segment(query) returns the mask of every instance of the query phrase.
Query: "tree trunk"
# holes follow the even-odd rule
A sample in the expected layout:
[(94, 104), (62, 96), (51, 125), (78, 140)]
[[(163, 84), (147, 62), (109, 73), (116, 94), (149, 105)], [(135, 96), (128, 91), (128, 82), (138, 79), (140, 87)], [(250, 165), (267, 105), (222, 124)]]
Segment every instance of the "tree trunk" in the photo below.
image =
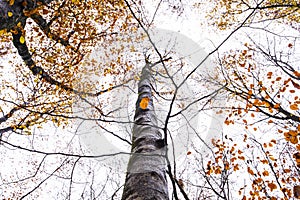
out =
[[(122, 200), (168, 200), (168, 191), (165, 167), (165, 157), (166, 151), (162, 135), (157, 126), (157, 119), (155, 114), (152, 96), (151, 82), (152, 78), (150, 70), (151, 65), (147, 63), (142, 71), (141, 79), (138, 86), (138, 99), (136, 103), (136, 110), (134, 119), (135, 121), (133, 129), (131, 157), (128, 164), (126, 177)], [(144, 105), (145, 102), (149, 104)]]

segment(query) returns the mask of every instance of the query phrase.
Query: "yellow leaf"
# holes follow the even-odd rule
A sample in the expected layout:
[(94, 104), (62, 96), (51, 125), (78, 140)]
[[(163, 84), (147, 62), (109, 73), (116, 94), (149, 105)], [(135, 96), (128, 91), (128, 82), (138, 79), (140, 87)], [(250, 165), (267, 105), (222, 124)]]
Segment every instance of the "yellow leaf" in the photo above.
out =
[(8, 17), (12, 17), (13, 15), (13, 13), (11, 12), (6, 13), (8, 14)]
[(9, 5), (12, 6), (13, 5), (15, 0), (9, 0)]
[(275, 161), (277, 160), (271, 155), (269, 156), (270, 160)]
[(29, 131), (25, 131), (25, 132), (27, 135), (31, 135), (33, 134)]
[(0, 36), (6, 33), (7, 33), (6, 29), (2, 29), (4, 30), (0, 30)]
[(148, 97), (144, 97), (146, 98), (142, 98), (142, 100), (140, 102), (140, 108), (145, 109), (146, 109), (150, 100)]
[(21, 44), (24, 44), (25, 43), (25, 39), (22, 35), (19, 40)]
[(135, 47), (133, 45), (130, 47), (130, 51), (133, 52), (135, 51)]
[(138, 81), (139, 79), (140, 81), (140, 77), (137, 75), (135, 75), (134, 78), (134, 80)]
[(28, 17), (29, 17), (34, 14), (38, 12), (38, 11), (37, 7), (36, 9), (27, 10), (23, 10), (23, 14)]

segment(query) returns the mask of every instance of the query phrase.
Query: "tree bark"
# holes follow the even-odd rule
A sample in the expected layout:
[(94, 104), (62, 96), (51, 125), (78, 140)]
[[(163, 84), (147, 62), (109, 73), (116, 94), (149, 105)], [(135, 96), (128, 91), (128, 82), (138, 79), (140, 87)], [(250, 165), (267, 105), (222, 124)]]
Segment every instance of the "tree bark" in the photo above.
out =
[[(122, 200), (168, 200), (168, 191), (165, 167), (165, 159), (166, 147), (162, 138), (162, 135), (157, 126), (157, 120), (154, 108), (152, 95), (151, 82), (152, 78), (150, 70), (151, 65), (148, 62), (143, 69), (140, 81), (138, 87), (138, 98), (136, 104), (136, 108), (134, 120), (135, 120), (132, 137), (132, 154), (128, 164), (126, 177)], [(146, 108), (140, 107), (140, 102), (147, 97), (149, 102)]]
[[(10, 30), (17, 26), (17, 25), (20, 21), (22, 25), (24, 25), (28, 16), (25, 16), (24, 11), (29, 11), (34, 9), (41, 5), (45, 5), (48, 4), (54, 0), (15, 0), (13, 4), (11, 6), (9, 1), (7, 0), (0, 0), (0, 30), (4, 30), (5, 29)], [(9, 16), (8, 12), (9, 13), (11, 14)]]

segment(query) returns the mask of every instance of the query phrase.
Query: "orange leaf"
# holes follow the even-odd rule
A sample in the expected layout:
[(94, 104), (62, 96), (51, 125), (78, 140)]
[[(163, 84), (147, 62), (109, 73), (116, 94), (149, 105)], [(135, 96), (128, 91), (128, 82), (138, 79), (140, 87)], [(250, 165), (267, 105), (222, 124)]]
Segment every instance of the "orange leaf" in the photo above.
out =
[(239, 64), (241, 67), (245, 67), (246, 63), (247, 62), (239, 62)]
[(300, 72), (296, 71), (292, 72), (296, 75), (294, 76), (300, 77)]
[(239, 165), (237, 164), (235, 165), (234, 166), (234, 171), (238, 171), (239, 169)]
[(291, 79), (292, 78), (288, 78), (288, 79), (284, 81), (284, 85), (286, 85)]
[(238, 159), (243, 160), (245, 160), (245, 157), (243, 156), (238, 156)]
[(224, 164), (224, 168), (225, 170), (229, 170), (230, 169), (229, 162), (225, 161)]
[(267, 144), (265, 143), (262, 145), (266, 148), (267, 148)]
[(293, 144), (297, 144), (298, 142), (298, 138), (294, 136), (291, 136), (290, 138), (290, 142)]
[(275, 144), (276, 144), (276, 140), (272, 139), (271, 142)]
[(280, 104), (278, 103), (274, 105), (275, 110), (276, 109), (280, 107)]
[(140, 102), (140, 108), (145, 109), (148, 107), (148, 104), (150, 100), (148, 97), (144, 97), (146, 98), (142, 98)]
[(298, 105), (296, 104), (292, 104), (291, 106), (290, 104), (290, 109), (293, 110), (298, 110)]
[(272, 72), (268, 72), (267, 75), (267, 76), (271, 77), (269, 76), (272, 76), (273, 73)]
[(269, 176), (269, 172), (265, 170), (262, 174), (264, 175), (262, 176)]
[(294, 136), (294, 137), (298, 135), (297, 131), (291, 130), (289, 130), (289, 135)]
[(268, 183), (268, 186), (271, 190), (272, 191), (277, 188), (277, 185), (273, 183)]
[(254, 174), (253, 170), (249, 167), (247, 167), (247, 170), (249, 174), (254, 175)]
[(260, 161), (264, 164), (268, 164), (269, 163), (268, 160), (264, 159), (266, 160), (262, 160)]

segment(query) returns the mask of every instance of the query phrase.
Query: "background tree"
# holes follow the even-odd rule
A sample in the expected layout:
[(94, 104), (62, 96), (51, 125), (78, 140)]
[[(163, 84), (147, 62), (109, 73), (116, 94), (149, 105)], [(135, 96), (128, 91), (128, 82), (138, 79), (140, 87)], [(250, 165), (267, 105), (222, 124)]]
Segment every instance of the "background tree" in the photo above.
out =
[[(243, 1), (239, 2), (223, 1), (215, 3), (208, 18), (217, 23), (215, 28), (226, 31), (238, 27), (243, 28), (237, 40), (240, 45), (233, 49), (225, 49), (218, 56), (218, 63), (222, 81), (228, 83), (226, 89), (229, 95), (227, 109), (220, 107), (220, 112), (227, 110), (227, 117), (224, 123), (232, 127), (243, 125), (245, 129), (240, 137), (235, 138), (229, 133), (224, 135), (224, 140), (218, 140), (215, 144), (218, 150), (216, 154), (216, 162), (208, 161), (206, 177), (216, 179), (224, 183), (223, 179), (226, 174), (237, 174), (241, 171), (249, 174), (249, 179), (244, 183), (240, 183), (237, 190), (243, 199), (263, 198), (280, 199), (299, 198), (298, 192), (299, 172), (298, 156), (299, 146), (298, 142), (299, 136), (299, 79), (298, 54), (297, 47), (299, 42), (298, 33), (299, 4), (295, 1)], [(244, 21), (245, 17), (252, 11), (253, 15)]]

